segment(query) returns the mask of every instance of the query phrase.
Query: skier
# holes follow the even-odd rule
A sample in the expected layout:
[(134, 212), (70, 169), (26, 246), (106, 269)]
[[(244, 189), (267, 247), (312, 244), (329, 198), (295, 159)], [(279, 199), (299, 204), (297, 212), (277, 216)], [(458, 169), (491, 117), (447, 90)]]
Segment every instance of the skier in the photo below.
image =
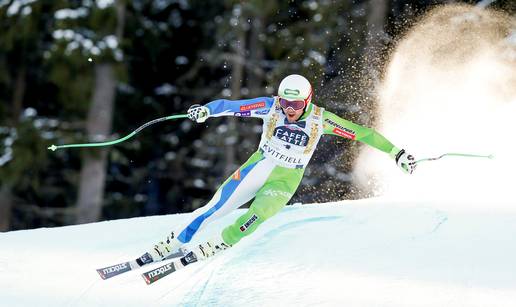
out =
[(204, 206), (194, 211), (190, 220), (186, 225), (173, 231), (162, 241), (156, 244), (147, 252), (139, 258), (132, 262), (132, 266), (140, 266), (156, 261), (161, 261), (193, 238), (198, 231), (209, 223), (223, 216), (254, 198), (250, 208), (232, 224), (228, 226), (216, 237), (209, 241), (196, 246), (193, 251), (199, 259), (204, 259), (232, 246), (255, 231), (261, 224), (281, 210), (294, 194), (300, 183), (307, 165), (322, 135), (328, 134), (362, 142), (389, 154), (403, 171), (410, 174), (415, 170), (416, 165), (414, 157), (402, 149), (398, 148), (375, 130), (358, 125), (342, 118), (312, 103), (313, 90), (309, 81), (303, 76), (294, 74), (286, 77), (280, 83), (277, 96), (232, 101), (223, 99), (212, 101), (204, 106), (192, 105), (188, 111), (188, 117), (199, 124), (211, 117), (229, 116), (262, 118), (263, 122), (263, 130), (258, 150), (220, 186), (210, 201)]

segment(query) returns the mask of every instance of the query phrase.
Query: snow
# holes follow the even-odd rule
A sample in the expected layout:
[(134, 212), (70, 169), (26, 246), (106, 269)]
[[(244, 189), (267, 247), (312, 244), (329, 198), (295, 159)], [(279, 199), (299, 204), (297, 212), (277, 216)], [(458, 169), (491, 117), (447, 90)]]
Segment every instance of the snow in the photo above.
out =
[(97, 0), (96, 2), (97, 6), (101, 9), (105, 9), (114, 5), (114, 0)]
[[(112, 51), (116, 60), (119, 61), (123, 60), (123, 53), (119, 46), (118, 39), (113, 35), (109, 35), (93, 40), (93, 33), (88, 32), (84, 34), (79, 33), (71, 29), (58, 29), (53, 31), (52, 35), (55, 40), (63, 40), (67, 42), (66, 53), (69, 54), (77, 49), (81, 48), (88, 55), (92, 55), (96, 56), (100, 55), (103, 51), (108, 50)], [(87, 35), (92, 36), (91, 40)], [(88, 60), (91, 59), (89, 56)]]
[[(403, 175), (383, 153), (364, 151), (369, 156), (358, 162), (357, 173), (368, 172), (379, 175), (385, 197), (334, 203), (289, 206), (265, 223), (250, 237), (213, 259), (192, 265), (150, 286), (146, 285), (140, 274), (147, 269), (129, 273), (106, 281), (100, 279), (94, 269), (138, 257), (151, 245), (164, 237), (174, 228), (189, 221), (189, 214), (183, 214), (127, 219), (81, 225), (0, 233), (0, 302), (6, 306), (283, 306), (513, 306), (516, 301), (516, 203), (513, 191), (516, 165), (513, 161), (516, 152), (509, 131), (515, 131), (516, 101), (512, 91), (514, 84), (506, 82), (512, 71), (500, 54), (484, 52), (468, 65), (445, 68), (452, 73), (444, 75), (433, 67), (403, 65), (404, 56), (394, 57), (382, 98), (402, 101), (394, 107), (382, 103), (380, 113), (383, 124), (379, 130), (388, 137), (396, 137), (395, 142), (420, 158), (452, 151), (495, 154), (496, 160), (447, 158), (421, 165), (413, 176)], [(97, 42), (69, 28), (53, 32), (55, 40), (68, 40), (68, 52), (81, 47), (90, 54), (97, 55), (107, 48), (121, 52), (115, 36), (106, 36)], [(204, 241), (231, 223), (244, 212), (241, 208), (207, 227), (192, 243)], [(11, 146), (15, 138), (5, 138), (0, 167), (12, 158)], [(12, 1), (8, 14), (17, 14), (34, 1)], [(79, 11), (62, 10), (55, 17), (70, 18), (81, 17)], [(207, 166), (212, 162), (194, 158), (193, 164)], [(101, 9), (113, 5), (111, 0), (96, 3)], [(507, 48), (514, 46), (513, 34), (505, 39)], [(416, 57), (421, 58), (423, 48), (416, 48)], [(314, 60), (325, 61), (317, 54), (310, 54)], [(166, 94), (166, 84), (156, 89)], [(11, 2), (0, 0), (0, 8)], [(399, 87), (408, 90), (400, 96)]]
[(0, 1), (0, 7), (2, 7), (6, 5), (10, 5), (9, 6), (7, 10), (7, 16), (13, 16), (19, 14), (21, 11), (21, 15), (25, 16), (30, 14), (32, 12), (32, 8), (29, 6), (33, 3), (37, 1), (35, 0), (16, 0), (12, 1), (4, 0), (5, 1)]
[(165, 96), (169, 96), (175, 93), (177, 93), (177, 87), (168, 83), (165, 83), (154, 89), (155, 94), (161, 96), (161, 95)]
[[(488, 202), (482, 210), (451, 210), (457, 205), (449, 200), (445, 205), (429, 201), (397, 201), (383, 198), (355, 201), (343, 201), (338, 203), (289, 206), (265, 223), (251, 236), (213, 259), (192, 265), (148, 287), (140, 275), (144, 270), (133, 272), (107, 280), (101, 280), (94, 269), (137, 257), (151, 244), (165, 236), (172, 228), (187, 221), (190, 215), (184, 214), (128, 219), (73, 226), (0, 233), (0, 297), (4, 306), (147, 306), (151, 305), (182, 306), (460, 306), (513, 306), (516, 299), (516, 247), (513, 242), (516, 231), (516, 212), (494, 210)], [(207, 227), (192, 243), (203, 241), (236, 219), (243, 212), (241, 208)]]
[[(516, 204), (514, 193), (514, 183), (516, 146), (512, 136), (516, 128), (516, 97), (515, 66), (510, 55), (516, 54), (516, 45), (509, 45), (510, 37), (496, 37), (491, 34), (501, 30), (500, 24), (508, 21), (487, 11), (460, 6), (453, 15), (444, 6), (426, 21), (411, 30), (394, 50), (379, 92), (377, 119), (377, 129), (399, 147), (414, 155), (417, 160), (450, 152), (494, 155), (495, 159), (447, 157), (435, 162), (421, 163), (413, 176), (405, 176), (392, 166), (392, 161), (382, 157), (383, 153), (367, 148), (363, 151), (356, 164), (357, 175), (365, 184), (373, 176), (382, 187), (382, 195), (389, 195), (394, 198), (433, 199), (437, 205), (443, 199), (460, 201), (464, 206), (463, 210), (470, 210), (474, 207), (483, 208), (487, 205), (513, 211)], [(475, 19), (475, 27), (467, 26)], [(468, 39), (464, 33), (471, 35)]]
[(5, 165), (7, 163), (13, 159), (13, 149), (12, 147), (15, 141), (17, 140), (18, 136), (17, 131), (15, 128), (9, 127), (1, 127), (0, 125), (0, 134), (4, 134), (6, 135), (4, 139), (3, 140), (3, 149), (0, 153), (0, 167)]
[(12, 160), (13, 156), (13, 151), (11, 147), (7, 147), (4, 151), (2, 155), (0, 157), (0, 166), (2, 166), (6, 164), (8, 162)]
[(88, 9), (84, 7), (79, 7), (81, 8), (73, 9), (67, 9), (69, 8), (57, 10), (54, 14), (55, 18), (59, 20), (66, 19), (75, 19), (85, 17), (88, 15)]

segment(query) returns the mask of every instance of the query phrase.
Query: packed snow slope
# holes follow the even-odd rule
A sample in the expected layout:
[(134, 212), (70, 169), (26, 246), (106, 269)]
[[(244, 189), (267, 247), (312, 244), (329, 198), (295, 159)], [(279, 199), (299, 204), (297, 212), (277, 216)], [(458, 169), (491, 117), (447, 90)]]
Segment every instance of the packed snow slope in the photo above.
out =
[[(0, 233), (0, 301), (2, 306), (318, 306), (513, 306), (516, 300), (516, 210), (492, 211), (487, 203), (484, 209), (467, 210), (450, 202), (448, 211), (445, 203), (404, 202), (378, 198), (366, 200), (334, 203), (290, 206), (262, 225), (253, 235), (211, 260), (194, 264), (149, 286), (140, 275), (143, 270), (132, 272), (107, 280), (101, 280), (94, 269), (130, 259), (140, 255), (150, 244), (161, 238), (176, 225), (184, 223), (190, 215), (184, 214), (128, 219), (74, 226)], [(233, 221), (243, 210), (238, 210), (206, 228), (195, 240), (203, 240)]]

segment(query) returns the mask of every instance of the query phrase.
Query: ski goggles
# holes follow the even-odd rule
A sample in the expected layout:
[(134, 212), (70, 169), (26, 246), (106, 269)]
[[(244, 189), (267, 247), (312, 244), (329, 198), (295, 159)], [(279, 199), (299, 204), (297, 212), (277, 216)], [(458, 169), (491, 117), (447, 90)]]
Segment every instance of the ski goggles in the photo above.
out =
[(294, 100), (292, 101), (281, 98), (280, 97), (279, 102), (281, 107), (285, 109), (289, 108), (290, 107), (295, 110), (300, 110), (304, 108), (305, 106), (305, 101), (303, 100)]

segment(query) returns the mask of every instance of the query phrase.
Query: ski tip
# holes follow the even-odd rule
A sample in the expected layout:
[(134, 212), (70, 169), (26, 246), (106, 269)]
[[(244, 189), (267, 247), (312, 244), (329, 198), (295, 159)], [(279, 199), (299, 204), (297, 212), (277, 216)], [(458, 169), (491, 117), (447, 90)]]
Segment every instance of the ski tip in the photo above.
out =
[(107, 279), (107, 276), (103, 274), (102, 270), (100, 269), (95, 270), (97, 271), (97, 272), (103, 280)]
[(147, 274), (143, 274), (141, 275), (145, 281), (147, 285), (150, 285), (152, 282), (148, 276), (145, 275)]
[(96, 270), (102, 279), (108, 279), (117, 276), (121, 274), (132, 270), (132, 268), (130, 262), (126, 262), (122, 263), (107, 267), (98, 269)]

